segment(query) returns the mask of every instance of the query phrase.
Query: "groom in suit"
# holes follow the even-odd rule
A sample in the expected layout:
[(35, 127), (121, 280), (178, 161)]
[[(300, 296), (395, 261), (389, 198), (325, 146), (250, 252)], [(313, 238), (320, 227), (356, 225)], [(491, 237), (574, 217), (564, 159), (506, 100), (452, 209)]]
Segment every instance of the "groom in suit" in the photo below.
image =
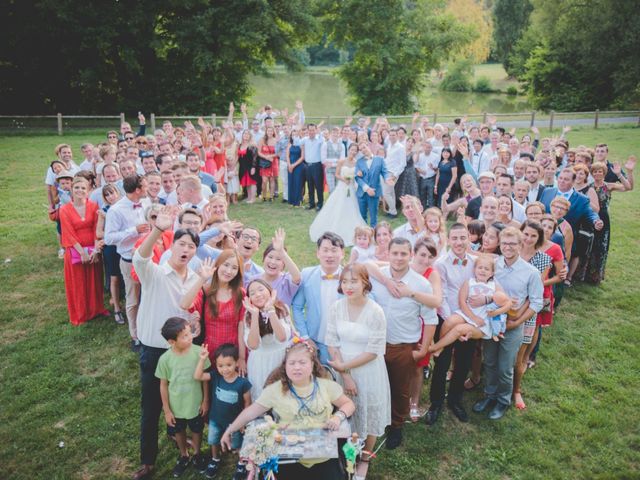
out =
[(590, 205), (589, 198), (585, 195), (576, 191), (573, 187), (576, 175), (574, 171), (570, 168), (565, 168), (560, 173), (557, 179), (558, 187), (546, 188), (542, 194), (540, 200), (545, 206), (547, 212), (550, 212), (550, 205), (552, 200), (560, 195), (570, 201), (571, 206), (564, 218), (569, 222), (575, 234), (577, 233), (579, 225), (583, 222), (591, 222), (596, 230), (601, 230), (603, 227), (603, 222), (597, 213), (593, 211)]
[(338, 293), (339, 279), (342, 268), (341, 263), (344, 256), (344, 240), (338, 235), (331, 232), (325, 232), (317, 241), (317, 255), (320, 265), (304, 268), (301, 273), (301, 284), (292, 301), (292, 308), (294, 323), (299, 335), (311, 338), (317, 345), (321, 363), (326, 365), (329, 358), (327, 348), (324, 342), (330, 308), (341, 297)]
[(359, 145), (360, 157), (356, 163), (355, 178), (357, 185), (357, 193), (359, 207), (361, 215), (366, 223), (368, 213), (370, 216), (370, 223), (371, 227), (375, 227), (377, 223), (377, 217), (379, 200), (383, 193), (382, 186), (379, 179), (381, 175), (390, 186), (394, 184), (387, 169), (384, 164), (384, 158), (377, 156), (373, 156), (369, 145), (363, 142)]

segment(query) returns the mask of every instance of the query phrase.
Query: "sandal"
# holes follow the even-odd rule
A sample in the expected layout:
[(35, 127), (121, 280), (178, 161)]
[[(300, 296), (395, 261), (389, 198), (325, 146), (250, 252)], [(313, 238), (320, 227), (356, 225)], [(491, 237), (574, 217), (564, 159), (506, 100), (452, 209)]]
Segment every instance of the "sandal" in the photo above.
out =
[(125, 318), (122, 312), (120, 311), (116, 312), (114, 312), (114, 318), (115, 322), (119, 325), (124, 325), (126, 322)]
[(412, 404), (410, 408), (410, 412), (409, 416), (411, 420), (411, 422), (415, 423), (419, 421), (421, 415), (420, 414), (417, 404)]
[(475, 381), (470, 377), (464, 382), (464, 389), (467, 391), (471, 391), (475, 389), (479, 386), (481, 380)]

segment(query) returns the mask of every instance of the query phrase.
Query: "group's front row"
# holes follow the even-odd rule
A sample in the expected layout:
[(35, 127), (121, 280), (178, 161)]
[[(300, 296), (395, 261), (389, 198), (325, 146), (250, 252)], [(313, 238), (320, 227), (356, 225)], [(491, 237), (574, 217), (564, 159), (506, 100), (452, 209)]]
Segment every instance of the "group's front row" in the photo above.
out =
[[(365, 442), (354, 478), (365, 478), (377, 438), (387, 432), (386, 445), (390, 450), (402, 444), (402, 427), (422, 386), (421, 366), (430, 352), (437, 354), (431, 388), (431, 407), (427, 415), (428, 425), (436, 421), (445, 397), (446, 376), (454, 349), (456, 361), (449, 390), (448, 405), (461, 421), (468, 420), (461, 399), (477, 339), (483, 341), (486, 398), (474, 405), (474, 412), (489, 410), (489, 418), (499, 419), (512, 402), (514, 366), (524, 338), (525, 323), (543, 309), (543, 287), (540, 270), (520, 256), (533, 232), (545, 235), (536, 222), (526, 222), (520, 230), (509, 226), (499, 233), (501, 256), (471, 255), (467, 226), (456, 223), (448, 231), (449, 252), (439, 257), (432, 239), (419, 238), (413, 247), (407, 238), (393, 238), (388, 245), (388, 265), (348, 263), (343, 269), (344, 241), (329, 231), (317, 239), (318, 266), (302, 269), (296, 294), (290, 299), (292, 319), (287, 305), (281, 301), (278, 288), (263, 278), (253, 279), (242, 289), (245, 264), (235, 250), (223, 250), (216, 260), (205, 259), (196, 274), (188, 266), (199, 245), (199, 235), (190, 229), (175, 231), (169, 261), (161, 266), (152, 261), (153, 248), (167, 230), (173, 230), (175, 219), (170, 208), (159, 211), (153, 229), (133, 255), (133, 266), (142, 284), (137, 324), (141, 344), (140, 359), (142, 393), (141, 450), (142, 467), (134, 478), (147, 478), (152, 474), (158, 450), (158, 418), (163, 410), (169, 432), (181, 452), (172, 474), (179, 476), (192, 464), (209, 478), (216, 476), (220, 463), (220, 449), (239, 449), (241, 430), (248, 422), (270, 411), (280, 424), (336, 429), (349, 417), (352, 428)], [(342, 465), (336, 459), (318, 458), (280, 466), (277, 478), (345, 479)], [(215, 327), (205, 322), (202, 348), (192, 343), (201, 330), (196, 315), (207, 310), (222, 322)], [(200, 453), (201, 436), (207, 415), (211, 460)], [(240, 460), (234, 478), (247, 478), (246, 465)], [(194, 457), (189, 458), (186, 428), (191, 429)]]

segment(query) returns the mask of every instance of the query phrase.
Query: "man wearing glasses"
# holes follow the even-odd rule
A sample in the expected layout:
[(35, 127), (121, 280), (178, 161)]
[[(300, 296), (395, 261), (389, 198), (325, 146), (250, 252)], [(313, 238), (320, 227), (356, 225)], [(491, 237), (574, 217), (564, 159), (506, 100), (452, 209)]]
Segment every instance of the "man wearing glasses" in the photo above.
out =
[[(513, 386), (513, 375), (515, 360), (523, 339), (523, 323), (541, 310), (543, 305), (543, 285), (539, 271), (533, 265), (519, 257), (522, 244), (522, 233), (514, 227), (506, 227), (500, 234), (500, 249), (503, 255), (496, 260), (495, 280), (502, 286), (513, 302), (512, 310), (508, 311), (507, 328), (504, 337), (498, 343), (491, 339), (483, 341), (483, 354), (485, 374), (485, 397), (472, 407), (477, 414), (489, 410), (488, 419), (497, 420), (503, 417), (511, 402)], [(522, 309), (528, 301), (528, 307)]]
[(255, 228), (246, 226), (242, 229), (237, 241), (237, 250), (240, 256), (243, 260), (243, 278), (245, 279), (253, 278), (264, 273), (263, 268), (258, 265), (252, 260), (252, 256), (258, 251), (261, 241), (261, 236), (259, 231)]

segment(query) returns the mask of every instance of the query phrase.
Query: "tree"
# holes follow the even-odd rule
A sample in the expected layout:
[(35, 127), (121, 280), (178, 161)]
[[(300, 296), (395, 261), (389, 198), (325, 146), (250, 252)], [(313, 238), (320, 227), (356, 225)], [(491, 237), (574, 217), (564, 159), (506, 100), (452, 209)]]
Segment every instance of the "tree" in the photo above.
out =
[(177, 114), (224, 111), (230, 101), (243, 101), (250, 92), (248, 74), (263, 71), (265, 65), (279, 60), (292, 67), (301, 61), (296, 49), (316, 36), (317, 23), (305, 0), (236, 0), (232, 2), (213, 2), (206, 0), (147, 0), (111, 2), (59, 0), (15, 0), (2, 3), (0, 14), (0, 74), (3, 80), (0, 90), (3, 110), (12, 113), (47, 113), (59, 111), (77, 113), (101, 113), (119, 111), (151, 110)]
[(477, 0), (449, 0), (446, 11), (450, 13), (463, 24), (467, 25), (476, 30), (477, 34), (475, 40), (463, 46), (459, 52), (462, 57), (468, 59), (477, 64), (486, 61), (489, 56), (493, 29), (490, 11), (485, 9)]
[(509, 60), (509, 56), (513, 47), (520, 38), (528, 26), (530, 15), (533, 9), (530, 0), (495, 0), (493, 11), (493, 46), (496, 59), (504, 65), (505, 70), (509, 71), (510, 65)]
[(560, 110), (588, 110), (612, 106), (616, 108), (632, 108), (640, 105), (640, 64), (636, 52), (640, 51), (640, 12), (633, 3), (622, 0), (593, 0), (587, 4), (582, 0), (566, 0), (560, 4), (551, 0), (536, 0), (532, 27), (540, 40), (540, 44), (532, 49), (524, 63), (524, 72), (520, 77), (535, 107)]
[(320, 7), (324, 14), (324, 29), (339, 48), (347, 48), (349, 44), (354, 48), (353, 59), (338, 70), (339, 77), (345, 81), (355, 110), (367, 114), (387, 113), (400, 114), (414, 111), (415, 97), (425, 86), (426, 73), (437, 67), (455, 51), (474, 38), (473, 28), (458, 23), (451, 14), (444, 13), (444, 0), (415, 0), (411, 2), (400, 0), (378, 0), (374, 2), (366, 0), (327, 0)]

